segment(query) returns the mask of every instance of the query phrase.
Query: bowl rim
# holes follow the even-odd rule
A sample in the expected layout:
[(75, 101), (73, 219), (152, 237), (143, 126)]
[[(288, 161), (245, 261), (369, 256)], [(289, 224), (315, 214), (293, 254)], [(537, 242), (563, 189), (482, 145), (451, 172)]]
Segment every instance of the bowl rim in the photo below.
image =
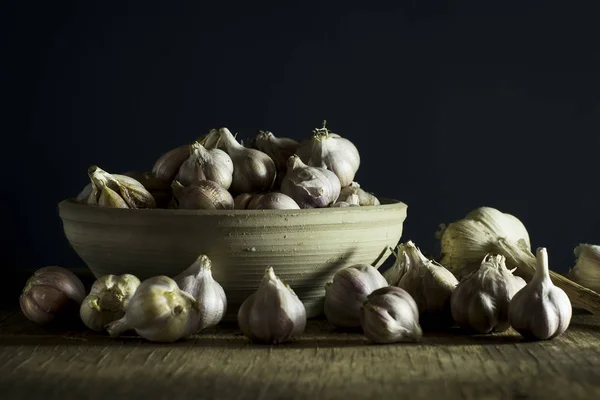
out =
[(250, 209), (202, 210), (172, 209), (155, 208), (137, 209), (130, 209), (101, 207), (79, 203), (73, 198), (67, 198), (58, 203), (59, 210), (63, 209), (67, 209), (71, 211), (84, 211), (88, 212), (93, 209), (98, 210), (103, 213), (124, 214), (129, 214), (129, 215), (145, 213), (155, 215), (194, 215), (198, 216), (207, 215), (262, 215), (266, 213), (274, 215), (294, 215), (299, 213), (307, 215), (311, 214), (330, 213), (357, 213), (377, 210), (386, 211), (407, 209), (407, 204), (399, 200), (387, 198), (379, 198), (381, 204), (374, 206), (344, 207), (329, 207), (306, 209), (288, 209), (284, 210), (270, 209)]

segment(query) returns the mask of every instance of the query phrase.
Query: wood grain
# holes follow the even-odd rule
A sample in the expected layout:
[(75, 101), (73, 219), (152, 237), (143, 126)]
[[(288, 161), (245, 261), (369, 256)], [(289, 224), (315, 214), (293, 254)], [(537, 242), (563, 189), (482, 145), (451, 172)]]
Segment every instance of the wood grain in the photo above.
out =
[(576, 315), (569, 330), (562, 337), (546, 342), (524, 342), (513, 330), (503, 334), (469, 336), (455, 332), (426, 333), (421, 344), (372, 345), (358, 332), (338, 332), (324, 320), (310, 320), (306, 333), (289, 344), (270, 346), (251, 344), (231, 325), (216, 328), (184, 341), (171, 344), (152, 344), (135, 337), (114, 339), (90, 332), (77, 325), (67, 330), (52, 330), (32, 325), (18, 313), (5, 311), (0, 317), (0, 399), (64, 398), (111, 399), (139, 396), (155, 399), (379, 399), (405, 398), (410, 399), (600, 399), (600, 318), (589, 315)]

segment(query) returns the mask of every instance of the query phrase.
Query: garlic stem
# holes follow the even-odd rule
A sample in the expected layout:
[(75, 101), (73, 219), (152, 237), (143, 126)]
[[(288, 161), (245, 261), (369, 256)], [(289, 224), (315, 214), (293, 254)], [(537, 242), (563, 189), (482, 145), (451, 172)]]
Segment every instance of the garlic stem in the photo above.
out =
[(220, 138), (223, 140), (225, 149), (226, 148), (232, 148), (237, 149), (245, 147), (239, 143), (238, 142), (233, 135), (228, 129), (224, 128), (223, 128), (219, 130)]
[[(507, 264), (516, 266), (515, 275), (522, 277), (527, 282), (531, 281), (534, 277), (536, 269), (537, 263), (536, 257), (528, 250), (523, 250), (516, 245), (504, 239), (500, 239), (493, 247), (492, 252), (505, 256), (507, 260)], [(595, 314), (600, 314), (600, 295), (594, 291), (578, 284), (559, 274), (548, 269), (548, 274), (554, 284), (563, 290), (567, 294), (573, 305), (587, 310)]]
[(537, 255), (536, 270), (533, 279), (538, 281), (542, 281), (550, 278), (549, 274), (548, 257), (546, 248), (538, 248), (536, 253)]

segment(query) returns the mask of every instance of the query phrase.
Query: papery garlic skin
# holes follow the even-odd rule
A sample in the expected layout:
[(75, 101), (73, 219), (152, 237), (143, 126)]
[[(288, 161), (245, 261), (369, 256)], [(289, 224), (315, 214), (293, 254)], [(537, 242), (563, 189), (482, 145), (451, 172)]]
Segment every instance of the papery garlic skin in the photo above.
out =
[[(338, 201), (345, 201), (349, 196), (356, 195), (358, 196), (358, 205), (363, 206), (376, 206), (380, 205), (379, 199), (372, 194), (367, 192), (361, 188), (359, 182), (352, 182), (347, 187), (342, 187)], [(350, 201), (354, 203), (354, 200)]]
[(156, 208), (156, 203), (151, 193), (140, 183), (136, 180), (130, 177), (123, 178), (123, 175), (111, 174), (107, 172), (95, 165), (88, 167), (88, 175), (92, 183), (92, 189), (88, 199), (88, 204), (94, 205), (98, 204), (103, 187), (108, 187), (114, 191), (125, 201), (129, 208), (137, 209), (138, 208)]
[(439, 262), (459, 278), (463, 278), (478, 268), (483, 258), (489, 253), (496, 253), (507, 256), (507, 266), (512, 269), (518, 266), (512, 264), (512, 257), (508, 257), (505, 250), (508, 246), (517, 252), (521, 251), (526, 252), (521, 256), (526, 257), (530, 247), (530, 240), (527, 231), (522, 223), (515, 217), (490, 207), (480, 207), (470, 212), (462, 219), (442, 228), (442, 232), (440, 233), (442, 258)]
[(508, 319), (508, 310), (511, 299), (521, 288), (521, 280), (517, 280), (506, 267), (504, 256), (490, 254), (485, 257), (481, 264), (480, 268), (461, 281), (453, 292), (451, 299), (451, 309), (454, 320), (460, 327), (473, 330), (479, 333), (488, 333), (492, 331), (501, 332), (507, 330), (510, 326)]
[(229, 155), (222, 150), (218, 149), (206, 150), (199, 142), (195, 142), (191, 145), (189, 158), (183, 162), (175, 178), (184, 186), (188, 186), (206, 180), (212, 181), (220, 185), (225, 189), (229, 189), (233, 179), (233, 163)]
[(326, 127), (326, 121), (324, 121), (322, 128), (313, 130), (313, 138), (300, 144), (296, 154), (301, 158), (303, 162), (310, 166), (329, 169), (338, 177), (342, 188), (351, 184), (360, 165), (360, 155), (353, 143), (337, 134), (330, 132)]
[(170, 182), (174, 180), (181, 166), (190, 156), (190, 145), (186, 144), (173, 149), (162, 155), (155, 163), (152, 169), (152, 171), (158, 178), (168, 182)]
[(420, 340), (422, 336), (422, 330), (419, 324), (419, 313), (417, 305), (412, 297), (403, 289), (392, 286), (388, 286), (376, 290), (370, 294), (361, 308), (360, 321), (364, 334), (373, 342), (382, 344), (400, 342), (415, 342)]
[(553, 285), (549, 275), (548, 257), (546, 248), (538, 248), (536, 254), (537, 265), (534, 277), (525, 287), (515, 294), (510, 303), (508, 316), (511, 326), (525, 338), (538, 339), (542, 340), (551, 339), (560, 335), (568, 328), (572, 315), (572, 305), (566, 293), (561, 289)]
[(575, 247), (574, 254), (577, 257), (575, 265), (569, 272), (568, 277), (583, 286), (600, 293), (600, 246), (596, 245), (582, 243)]
[(268, 267), (259, 288), (244, 301), (238, 312), (237, 318), (239, 326), (243, 334), (253, 341), (271, 344), (283, 343), (304, 332), (307, 320), (305, 307), (293, 290), (276, 276), (272, 267)]
[(230, 157), (234, 165), (233, 178), (230, 189), (234, 194), (245, 193), (250, 193), (266, 191), (271, 189), (275, 181), (277, 169), (274, 162), (268, 155), (258, 150), (245, 147), (239, 143), (227, 128), (219, 128), (220, 145)]
[(188, 293), (180, 289), (174, 280), (166, 276), (157, 276), (143, 281), (138, 288), (126, 307), (124, 317), (107, 325), (107, 330), (111, 337), (115, 337), (130, 329), (135, 330), (138, 335), (150, 341), (161, 342), (172, 342), (189, 336), (198, 331), (199, 323), (198, 319), (199, 313), (197, 301)]
[(140, 280), (132, 274), (125, 274), (123, 275), (106, 275), (99, 278), (92, 285), (90, 292), (83, 301), (80, 308), (80, 316), (84, 324), (90, 329), (96, 331), (100, 331), (104, 330), (107, 324), (123, 317), (128, 302), (134, 294), (140, 284)]
[(213, 278), (211, 270), (212, 264), (208, 256), (204, 255), (200, 255), (192, 265), (173, 278), (178, 285), (180, 289), (192, 295), (197, 300), (199, 317), (198, 326), (198, 330), (200, 330), (217, 325), (222, 319), (225, 314), (227, 307), (227, 300), (224, 290), (220, 284)]
[(298, 156), (294, 155), (288, 161), (288, 170), (281, 184), (281, 192), (292, 198), (302, 209), (326, 207), (335, 202), (339, 195), (341, 189), (340, 182), (336, 175), (327, 169), (315, 167), (311, 167), (304, 164)]
[(418, 306), (421, 318), (421, 325), (440, 326), (451, 325), (453, 321), (451, 316), (450, 303), (452, 293), (458, 284), (458, 281), (454, 275), (443, 266), (425, 257), (412, 241), (408, 241), (405, 245), (405, 252), (408, 257), (408, 262), (405, 266), (405, 272), (396, 286), (406, 290), (413, 298)]
[(386, 270), (382, 274), (390, 286), (398, 286), (401, 279), (408, 270), (410, 261), (407, 253), (406, 252), (406, 243), (400, 243), (397, 247), (396, 251), (390, 248), (395, 258), (395, 260), (391, 267)]
[(362, 264), (358, 264), (339, 270), (334, 276), (332, 282), (328, 282), (325, 286), (325, 293), (324, 312), (327, 319), (332, 325), (341, 328), (349, 328), (360, 327), (360, 319), (361, 307), (368, 297), (373, 291), (389, 285), (378, 270), (370, 265)]
[(172, 182), (173, 197), (176, 201), (177, 208), (182, 209), (233, 209), (234, 205), (234, 199), (228, 191), (215, 182), (206, 180), (198, 182), (186, 187), (176, 180)]

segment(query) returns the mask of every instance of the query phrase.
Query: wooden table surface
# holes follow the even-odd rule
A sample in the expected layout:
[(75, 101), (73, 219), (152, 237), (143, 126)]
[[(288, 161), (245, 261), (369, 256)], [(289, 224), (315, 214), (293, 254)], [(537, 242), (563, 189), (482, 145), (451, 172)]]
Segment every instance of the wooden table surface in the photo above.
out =
[(576, 315), (569, 330), (562, 337), (546, 342), (523, 342), (513, 330), (503, 334), (467, 336), (451, 332), (426, 334), (420, 344), (371, 345), (359, 332), (338, 332), (324, 320), (311, 320), (305, 334), (288, 344), (272, 346), (250, 344), (234, 326), (219, 327), (184, 341), (171, 344), (154, 344), (132, 337), (114, 339), (76, 327), (66, 330), (42, 328), (29, 323), (17, 310), (0, 310), (0, 399), (78, 399), (135, 398), (202, 399), (220, 398), (227, 399), (423, 399), (600, 399), (600, 318), (588, 314)]

